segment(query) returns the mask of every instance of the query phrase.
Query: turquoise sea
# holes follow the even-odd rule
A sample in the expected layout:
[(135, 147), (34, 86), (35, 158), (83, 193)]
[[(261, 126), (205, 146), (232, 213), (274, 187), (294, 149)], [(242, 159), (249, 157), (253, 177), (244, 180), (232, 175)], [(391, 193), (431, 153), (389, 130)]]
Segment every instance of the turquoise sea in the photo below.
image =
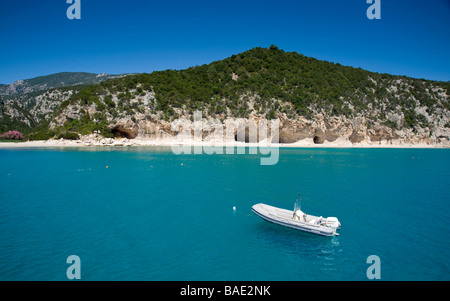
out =
[[(0, 280), (67, 280), (67, 256), (76, 255), (81, 259), (81, 280), (367, 280), (368, 256), (376, 255), (380, 257), (381, 280), (450, 280), (450, 149), (280, 149), (279, 163), (272, 166), (261, 166), (259, 155), (174, 155), (170, 148), (145, 147), (111, 148), (0, 149)], [(302, 210), (313, 215), (337, 216), (343, 225), (338, 237), (322, 237), (297, 231), (266, 222), (252, 213), (251, 206), (259, 202), (292, 210), (299, 191), (303, 195)]]

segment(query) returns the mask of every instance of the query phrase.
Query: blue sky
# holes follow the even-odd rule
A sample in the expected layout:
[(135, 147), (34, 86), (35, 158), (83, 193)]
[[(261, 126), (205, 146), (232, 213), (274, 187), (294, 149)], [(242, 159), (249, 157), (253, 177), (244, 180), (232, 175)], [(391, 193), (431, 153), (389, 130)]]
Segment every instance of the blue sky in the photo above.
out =
[(112, 74), (142, 72), (169, 69), (181, 69), (222, 59), (255, 47), (268, 47), (273, 44), (286, 51), (293, 51), (317, 58), (373, 71), (438, 80), (450, 80), (450, 0), (381, 0), (381, 20), (369, 20), (366, 16), (366, 10), (370, 5), (364, 0), (208, 0), (159, 1), (149, 0), (81, 0), (81, 20), (70, 20), (65, 16), (69, 5), (65, 0), (32, 0), (12, 1), (0, 0), (0, 83), (11, 83), (17, 80), (66, 71), (103, 72)]

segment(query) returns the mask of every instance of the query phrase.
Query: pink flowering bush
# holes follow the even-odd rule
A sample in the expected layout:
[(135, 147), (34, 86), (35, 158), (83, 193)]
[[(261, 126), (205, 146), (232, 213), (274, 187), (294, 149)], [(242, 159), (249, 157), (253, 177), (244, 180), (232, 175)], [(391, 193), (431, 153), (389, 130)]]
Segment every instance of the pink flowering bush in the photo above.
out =
[(23, 134), (17, 131), (9, 131), (5, 133), (4, 132), (1, 136), (0, 134), (0, 139), (7, 140), (22, 140), (23, 138)]

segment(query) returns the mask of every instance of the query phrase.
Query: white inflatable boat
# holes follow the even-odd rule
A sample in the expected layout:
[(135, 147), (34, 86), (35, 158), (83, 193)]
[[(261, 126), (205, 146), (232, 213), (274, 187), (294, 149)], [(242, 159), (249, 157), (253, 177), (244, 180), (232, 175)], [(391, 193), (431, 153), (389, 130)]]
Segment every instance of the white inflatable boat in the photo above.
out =
[(252, 211), (257, 215), (267, 221), (284, 226), (307, 232), (325, 236), (335, 236), (339, 235), (336, 231), (342, 226), (336, 217), (330, 217), (326, 218), (310, 215), (303, 212), (295, 205), (294, 211), (283, 209), (260, 203), (252, 206)]

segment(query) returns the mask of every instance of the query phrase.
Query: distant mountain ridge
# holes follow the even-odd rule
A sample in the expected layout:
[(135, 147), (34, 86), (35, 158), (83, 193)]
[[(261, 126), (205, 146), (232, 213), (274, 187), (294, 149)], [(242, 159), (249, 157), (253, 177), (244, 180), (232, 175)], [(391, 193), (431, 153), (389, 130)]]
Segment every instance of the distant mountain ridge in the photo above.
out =
[(121, 77), (125, 75), (112, 75), (103, 73), (99, 74), (83, 72), (62, 72), (54, 74), (32, 78), (31, 79), (19, 80), (11, 84), (0, 84), (0, 95), (12, 96), (46, 90), (49, 89), (70, 86), (92, 84), (96, 84), (109, 79)]

